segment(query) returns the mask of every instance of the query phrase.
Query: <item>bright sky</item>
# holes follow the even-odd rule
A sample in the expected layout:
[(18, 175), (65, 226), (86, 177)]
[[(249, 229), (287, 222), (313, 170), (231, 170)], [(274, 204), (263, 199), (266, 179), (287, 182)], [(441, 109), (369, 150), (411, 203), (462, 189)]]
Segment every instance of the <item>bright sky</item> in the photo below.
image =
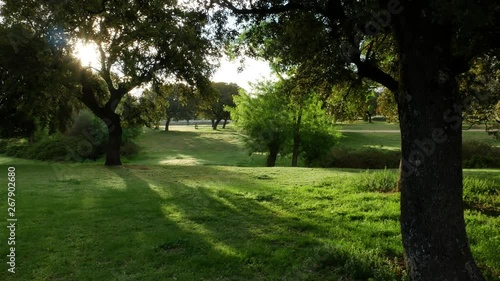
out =
[[(222, 60), (219, 68), (211, 78), (212, 81), (217, 82), (235, 83), (246, 90), (248, 91), (252, 88), (249, 83), (253, 83), (264, 80), (271, 79), (275, 79), (275, 76), (273, 75), (268, 63), (264, 61), (259, 61), (250, 58), (246, 58), (243, 65), (237, 60), (231, 62), (227, 58)], [(98, 57), (98, 52), (95, 46), (88, 44), (77, 43), (75, 48), (76, 52), (75, 55), (79, 58), (84, 66), (91, 66), (95, 68), (99, 68)], [(238, 67), (243, 67), (243, 72), (238, 72)]]
[[(227, 59), (222, 59), (220, 67), (212, 77), (213, 82), (219, 82), (236, 83), (241, 87), (248, 91), (251, 89), (251, 85), (248, 83), (253, 83), (264, 80), (275, 79), (275, 75), (273, 74), (271, 69), (268, 63), (264, 61), (260, 61), (250, 58), (246, 58), (243, 65), (238, 60), (232, 61), (232, 62)], [(243, 66), (243, 72), (238, 72), (238, 67)]]

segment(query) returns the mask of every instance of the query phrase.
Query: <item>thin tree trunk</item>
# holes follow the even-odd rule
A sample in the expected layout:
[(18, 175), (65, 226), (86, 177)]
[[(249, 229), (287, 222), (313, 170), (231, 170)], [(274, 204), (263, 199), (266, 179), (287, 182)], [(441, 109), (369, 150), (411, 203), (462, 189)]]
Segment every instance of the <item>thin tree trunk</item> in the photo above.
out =
[(276, 163), (277, 157), (278, 156), (279, 148), (274, 146), (269, 146), (269, 154), (266, 161), (266, 166), (269, 167), (274, 167)]
[(216, 119), (214, 123), (213, 121), (213, 127), (212, 125), (213, 130), (217, 130), (217, 128), (219, 124), (222, 120), (223, 119), (217, 119), (217, 121)]
[(167, 118), (165, 125), (165, 131), (169, 132), (167, 131), (169, 131), (169, 127), (171, 120), (171, 118)]
[(224, 119), (224, 122), (222, 128), (225, 129), (227, 124), (228, 119)]
[(122, 142), (122, 128), (119, 115), (113, 113), (112, 117), (104, 120), (107, 125), (109, 135), (106, 154), (106, 158), (105, 165), (108, 166), (113, 166), (122, 165), (120, 158), (120, 149)]
[(409, 269), (409, 280), (414, 281), (432, 281), (455, 280), (459, 281), (484, 280), (472, 256), (468, 243), (465, 226), (462, 197), (462, 160), (461, 156), (462, 142), (461, 102), (456, 79), (449, 69), (450, 61), (450, 30), (425, 21), (412, 23), (401, 31), (404, 36), (398, 37), (402, 55), (398, 107), (401, 131), (402, 155), (399, 184), (401, 191), (401, 229), (406, 261)]
[(298, 115), (295, 126), (294, 130), (294, 134), (293, 138), (294, 138), (293, 142), (292, 161), (291, 166), (294, 167), (298, 167), (299, 150), (301, 142), (300, 128), (301, 124), (302, 116), (302, 111), (300, 108)]

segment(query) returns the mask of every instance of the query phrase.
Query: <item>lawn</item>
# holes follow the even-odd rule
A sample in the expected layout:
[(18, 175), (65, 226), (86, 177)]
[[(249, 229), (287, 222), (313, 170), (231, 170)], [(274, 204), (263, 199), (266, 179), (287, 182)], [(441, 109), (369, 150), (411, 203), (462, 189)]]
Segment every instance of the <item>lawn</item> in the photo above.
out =
[[(400, 142), (399, 125), (385, 122), (375, 122), (371, 123), (363, 122), (359, 122), (352, 124), (345, 124), (340, 127), (341, 130), (348, 130), (342, 133), (342, 137), (340, 141), (340, 145), (356, 148), (363, 147), (367, 147), (391, 150), (400, 150)], [(476, 141), (485, 142), (495, 146), (500, 147), (500, 141), (496, 140), (485, 132), (478, 128), (471, 130), (463, 130), (463, 141)], [(387, 132), (389, 131), (395, 131), (393, 132)]]
[[(195, 130), (184, 126), (176, 132), (149, 131), (139, 139), (144, 149), (137, 158), (127, 159), (123, 167), (107, 168), (98, 163), (70, 164), (47, 163), (9, 158), (0, 156), (0, 171), (7, 171), (8, 166), (16, 166), (17, 186), (16, 275), (8, 274), (5, 262), (0, 272), (0, 280), (291, 280), (403, 280), (405, 276), (399, 227), (399, 197), (398, 193), (372, 191), (373, 182), (385, 182), (383, 177), (395, 178), (396, 171), (367, 172), (358, 170), (294, 168), (282, 167), (271, 168), (257, 167), (265, 161), (262, 155), (248, 156), (237, 133), (231, 130), (214, 132), (206, 128)], [(470, 203), (466, 212), (467, 227), (473, 252), (488, 280), (500, 280), (500, 174), (498, 170), (466, 170), (467, 183), (471, 186), (465, 194)], [(0, 232), (0, 243), (6, 244), (8, 234), (3, 226)], [(1, 206), (5, 209), (6, 187), (0, 190)], [(2, 245), (0, 256), (7, 257), (7, 249)], [(0, 185), (6, 186), (5, 177), (0, 177)], [(6, 209), (0, 218), (6, 223)]]

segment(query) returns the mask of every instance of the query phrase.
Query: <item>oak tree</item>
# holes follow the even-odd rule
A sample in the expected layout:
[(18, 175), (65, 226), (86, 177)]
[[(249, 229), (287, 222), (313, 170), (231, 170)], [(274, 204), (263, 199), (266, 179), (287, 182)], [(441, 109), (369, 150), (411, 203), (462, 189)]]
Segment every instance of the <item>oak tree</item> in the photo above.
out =
[[(468, 71), (474, 58), (488, 54), (491, 60), (495, 60), (500, 47), (498, 43), (500, 19), (500, 2), (492, 0), (481, 1), (443, 0), (436, 1), (384, 0), (351, 1), (327, 0), (302, 1), (264, 0), (247, 1), (213, 0), (209, 4), (216, 10), (232, 12), (238, 19), (236, 31), (244, 30), (244, 35), (238, 39), (245, 44), (243, 49), (275, 60), (284, 68), (297, 66), (315, 70), (310, 76), (333, 82), (345, 76), (346, 71), (376, 82), (388, 89), (397, 104), (400, 123), (402, 159), (399, 182), (401, 193), (401, 231), (410, 280), (484, 280), (471, 254), (466, 233), (462, 199), (463, 179), (461, 160), (463, 94), (459, 90), (457, 76)], [(219, 22), (224, 22), (225, 12), (219, 12)]]
[(180, 4), (176, 1), (105, 0), (99, 1), (84, 0), (80, 1), (27, 0), (25, 1), (5, 1), (2, 10), (6, 22), (29, 22), (35, 32), (41, 33), (53, 39), (53, 49), (70, 57), (72, 48), (78, 41), (93, 45), (97, 48), (100, 66), (96, 69), (84, 67), (69, 58), (62, 62), (62, 66), (71, 69), (72, 77), (82, 87), (78, 97), (92, 112), (106, 123), (109, 133), (108, 145), (105, 165), (121, 165), (120, 150), (122, 130), (121, 119), (127, 117), (119, 115), (116, 110), (123, 98), (136, 88), (153, 80), (179, 79), (189, 84), (199, 87), (202, 91), (208, 87), (208, 78), (212, 67), (207, 57), (216, 52), (214, 41), (203, 34), (207, 15), (203, 12)]

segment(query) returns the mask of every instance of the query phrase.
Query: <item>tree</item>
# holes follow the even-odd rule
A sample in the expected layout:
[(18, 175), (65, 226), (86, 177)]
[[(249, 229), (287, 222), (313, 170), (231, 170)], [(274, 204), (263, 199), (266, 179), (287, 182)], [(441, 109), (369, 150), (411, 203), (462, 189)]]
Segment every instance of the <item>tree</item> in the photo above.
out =
[(463, 116), (465, 121), (470, 125), (485, 125), (486, 131), (498, 138), (500, 137), (500, 63), (496, 59), (492, 60), (487, 56), (483, 56), (475, 59), (471, 64), (470, 70), (459, 77), (459, 86), (461, 91), (465, 94), (465, 98), (463, 102), (464, 110)]
[[(344, 76), (345, 71), (349, 71), (361, 77), (375, 81), (390, 90), (397, 104), (401, 130), (402, 158), (399, 183), (401, 190), (401, 228), (406, 262), (408, 266), (410, 280), (484, 280), (472, 256), (468, 243), (463, 212), (461, 156), (463, 96), (458, 89), (457, 76), (467, 71), (473, 58), (486, 54), (498, 53), (500, 45), (493, 38), (499, 37), (500, 9), (499, 1), (413, 1), (409, 0), (367, 1), (340, 1), (336, 0), (294, 1), (275, 0), (269, 1), (239, 1), (217, 0), (210, 2), (238, 15), (238, 30), (247, 30), (241, 40), (255, 54), (262, 55), (280, 64), (282, 68), (297, 66), (318, 71), (310, 71), (311, 76), (332, 82)], [(215, 16), (223, 22), (224, 11)], [(497, 57), (488, 56), (493, 62)]]
[(165, 96), (167, 104), (165, 112), (166, 114), (166, 118), (165, 131), (169, 131), (169, 125), (172, 119), (177, 121), (182, 120), (190, 120), (195, 119), (198, 113), (201, 101), (204, 97), (200, 97), (198, 92), (193, 88), (183, 84), (175, 84), (171, 85), (164, 85), (159, 87), (158, 91), (163, 93), (162, 96)]
[(152, 88), (148, 88), (143, 91), (142, 95), (139, 100), (140, 105), (143, 119), (146, 126), (149, 128), (159, 129), (160, 124), (160, 120), (164, 119), (167, 109), (169, 105), (165, 96), (163, 96), (163, 92), (153, 90)]
[(362, 118), (370, 123), (372, 122), (371, 118), (375, 115), (377, 107), (377, 99), (379, 95), (378, 90), (373, 83), (368, 83), (359, 78), (352, 81), (339, 81), (337, 85), (334, 85), (332, 91), (327, 100), (329, 111), (335, 119), (337, 121), (357, 121), (360, 117)]
[[(52, 65), (57, 62), (58, 58), (50, 55), (50, 47), (44, 39), (34, 34), (26, 25), (18, 25), (9, 26), (0, 25), (0, 137), (27, 137), (33, 142), (35, 130), (46, 130), (51, 134), (58, 131), (63, 132), (67, 129), (71, 122), (74, 114), (82, 105), (74, 97), (73, 92), (77, 90), (76, 84), (71, 83), (65, 70), (59, 70), (53, 69)], [(29, 39), (13, 41), (17, 34), (21, 34)]]
[(206, 117), (212, 120), (212, 129), (216, 130), (220, 122), (224, 119), (223, 127), (225, 129), (227, 122), (230, 118), (230, 112), (226, 110), (226, 107), (234, 107), (233, 97), (237, 95), (240, 89), (239, 86), (233, 83), (216, 82), (211, 84), (216, 93), (217, 98), (206, 106), (204, 113)]
[(241, 90), (239, 95), (234, 97), (235, 107), (231, 110), (231, 114), (236, 124), (244, 133), (248, 137), (244, 140), (251, 152), (262, 152), (267, 151), (268, 154), (266, 164), (269, 167), (274, 167), (279, 153), (285, 151), (286, 147), (286, 143), (291, 141), (292, 136), (294, 119), (288, 107), (286, 96), (281, 94), (278, 87), (269, 82), (262, 82), (257, 85), (255, 89), (256, 93), (254, 97)]
[(392, 93), (386, 89), (383, 89), (381, 93), (379, 95), (377, 99), (377, 108), (376, 112), (379, 114), (384, 116), (388, 122), (398, 122), (398, 114), (397, 105), (395, 101)]
[(54, 49), (69, 56), (72, 44), (80, 40), (96, 45), (100, 56), (100, 69), (83, 68), (73, 60), (68, 59), (60, 63), (61, 67), (70, 68), (74, 79), (81, 87), (79, 98), (93, 113), (106, 123), (109, 133), (108, 145), (105, 165), (121, 165), (120, 150), (122, 130), (121, 119), (127, 117), (118, 115), (116, 110), (123, 98), (135, 88), (151, 81), (172, 78), (180, 79), (203, 90), (208, 88), (208, 78), (211, 68), (205, 57), (215, 52), (211, 40), (202, 34), (206, 19), (204, 13), (181, 6), (175, 1), (141, 1), (131, 0), (125, 1), (109, 0), (73, 3), (69, 1), (35, 0), (25, 1), (6, 1), (2, 7), (6, 22), (27, 21), (37, 31), (57, 41)]
[(266, 163), (268, 167), (274, 167), (279, 154), (292, 154), (292, 166), (297, 166), (299, 156), (303, 157), (307, 165), (311, 165), (328, 152), (335, 142), (335, 135), (332, 128), (332, 124), (329, 120), (320, 100), (316, 96), (307, 95), (296, 97), (285, 81), (275, 83), (269, 82), (263, 82), (256, 85), (255, 91), (251, 96), (241, 90), (239, 95), (234, 97), (235, 107), (229, 109), (237, 126), (247, 136), (246, 144), (252, 152), (268, 152)]

